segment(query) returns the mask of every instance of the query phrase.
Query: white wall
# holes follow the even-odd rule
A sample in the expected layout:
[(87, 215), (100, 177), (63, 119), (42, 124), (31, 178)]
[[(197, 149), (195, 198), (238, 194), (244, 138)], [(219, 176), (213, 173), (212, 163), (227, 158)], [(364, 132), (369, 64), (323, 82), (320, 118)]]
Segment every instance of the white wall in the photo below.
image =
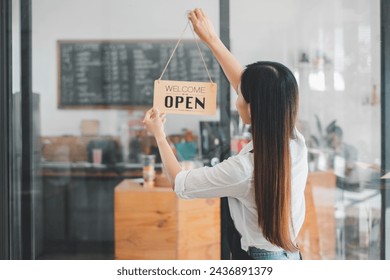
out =
[[(371, 95), (373, 85), (377, 84), (377, 92), (380, 96), (380, 1), (352, 0), (326, 0), (321, 1), (305, 0), (272, 0), (241, 0), (231, 2), (231, 48), (243, 65), (260, 60), (274, 60), (285, 64), (292, 70), (299, 73), (301, 78), (300, 91), (300, 116), (302, 121), (307, 122), (310, 126), (310, 133), (316, 134), (314, 113), (320, 117), (323, 127), (335, 119), (344, 131), (344, 140), (358, 148), (360, 161), (378, 162), (380, 158), (380, 105), (373, 106), (364, 104)], [(325, 71), (326, 79), (333, 77), (333, 72), (338, 72), (345, 80), (345, 90), (339, 91), (326, 87), (324, 91), (312, 90), (308, 85), (308, 79), (301, 79), (304, 74), (316, 73), (318, 69), (311, 65), (307, 71), (301, 68), (298, 58), (301, 52), (305, 50), (313, 60), (317, 50), (324, 52), (332, 61)], [(332, 81), (326, 85), (334, 85)]]
[[(167, 0), (161, 1), (149, 0), (37, 0), (32, 2), (33, 10), (33, 91), (41, 94), (41, 127), (42, 135), (77, 135), (81, 133), (79, 128), (81, 119), (99, 119), (101, 127), (101, 134), (109, 134), (114, 135), (118, 134), (123, 112), (116, 110), (73, 110), (57, 109), (57, 94), (58, 72), (56, 40), (78, 39), (178, 39), (187, 21), (186, 11), (198, 7), (203, 7), (209, 14), (215, 23), (217, 31), (219, 28), (219, 0), (205, 0), (197, 1)], [(187, 117), (175, 118), (169, 117), (167, 125), (168, 133), (179, 133), (184, 126), (197, 130), (199, 118), (195, 117)], [(183, 38), (193, 38), (192, 33), (188, 29)], [(218, 119), (217, 116), (210, 119)]]
[[(301, 119), (309, 123), (314, 134), (314, 113), (318, 114), (324, 126), (335, 118), (344, 130), (345, 140), (359, 148), (361, 158), (374, 161), (380, 158), (380, 106), (362, 105), (370, 96), (373, 84), (377, 84), (377, 92), (380, 93), (380, 65), (379, 0), (325, 0), (321, 1), (305, 0), (241, 0), (230, 2), (230, 17), (231, 49), (243, 65), (259, 60), (275, 60), (285, 64), (303, 76), (305, 72), (299, 67), (298, 59), (300, 52), (305, 51), (313, 58), (317, 50), (323, 51), (332, 59), (331, 70), (341, 72), (345, 82), (345, 91), (336, 91), (329, 89), (322, 91), (314, 91), (307, 87), (307, 81), (301, 79), (301, 93)], [(41, 130), (43, 135), (79, 135), (79, 122), (83, 119), (99, 119), (101, 123), (101, 134), (116, 134), (126, 112), (115, 110), (58, 110), (57, 105), (57, 64), (56, 41), (66, 39), (177, 39), (186, 23), (186, 11), (195, 7), (205, 8), (219, 31), (219, 0), (188, 1), (180, 0), (141, 0), (35, 0), (33, 4), (33, 90), (41, 94)], [(169, 116), (167, 126), (168, 133), (179, 133), (184, 126), (197, 130), (200, 117)], [(14, 89), (18, 90), (19, 81), (15, 80)], [(192, 38), (192, 34), (188, 31), (184, 38)], [(235, 94), (232, 94), (232, 108)], [(19, 70), (15, 67), (14, 74)], [(14, 56), (14, 62), (19, 58)]]

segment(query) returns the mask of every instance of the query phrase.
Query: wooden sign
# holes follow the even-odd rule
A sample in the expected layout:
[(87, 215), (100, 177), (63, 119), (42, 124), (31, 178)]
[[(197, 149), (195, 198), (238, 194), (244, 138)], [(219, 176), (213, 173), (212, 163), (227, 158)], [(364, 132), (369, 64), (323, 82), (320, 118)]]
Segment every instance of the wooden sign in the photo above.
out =
[(183, 81), (161, 80), (156, 80), (154, 84), (154, 107), (167, 114), (182, 114), (205, 115), (214, 115), (216, 112), (216, 98), (217, 86), (215, 83), (207, 82), (193, 82)]

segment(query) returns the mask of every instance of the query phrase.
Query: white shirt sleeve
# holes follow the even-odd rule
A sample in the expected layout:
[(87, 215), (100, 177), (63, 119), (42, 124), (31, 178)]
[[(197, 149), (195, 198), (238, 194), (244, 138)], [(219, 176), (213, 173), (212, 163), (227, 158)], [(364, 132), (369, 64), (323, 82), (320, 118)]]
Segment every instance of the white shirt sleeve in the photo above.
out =
[(174, 190), (178, 196), (185, 199), (198, 198), (225, 197), (235, 197), (237, 198), (245, 196), (249, 190), (251, 184), (248, 184), (253, 172), (253, 168), (249, 161), (252, 160), (250, 154), (234, 156), (212, 167), (205, 167), (179, 172), (176, 177)]

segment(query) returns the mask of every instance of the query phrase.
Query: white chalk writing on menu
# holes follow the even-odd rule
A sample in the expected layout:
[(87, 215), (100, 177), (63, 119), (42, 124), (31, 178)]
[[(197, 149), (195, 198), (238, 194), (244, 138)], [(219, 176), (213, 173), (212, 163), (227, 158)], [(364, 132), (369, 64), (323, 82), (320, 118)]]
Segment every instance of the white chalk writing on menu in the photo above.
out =
[[(153, 102), (153, 90), (154, 82), (160, 75), (175, 45), (176, 41), (83, 41), (59, 41), (59, 106), (65, 108), (69, 106), (94, 106), (98, 105), (121, 106), (151, 106)], [(180, 44), (163, 78), (174, 80), (207, 82), (209, 79), (202, 63), (196, 44), (192, 41), (185, 41)], [(201, 45), (204, 57), (213, 80), (218, 81), (220, 70), (218, 63), (206, 46)]]

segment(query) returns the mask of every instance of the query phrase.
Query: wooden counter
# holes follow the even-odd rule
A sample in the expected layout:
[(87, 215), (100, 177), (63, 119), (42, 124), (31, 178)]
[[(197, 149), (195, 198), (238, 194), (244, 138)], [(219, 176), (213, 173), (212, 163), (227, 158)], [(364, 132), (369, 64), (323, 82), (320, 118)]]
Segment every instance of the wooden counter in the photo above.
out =
[(148, 189), (131, 180), (123, 180), (115, 189), (114, 199), (115, 241), (115, 259), (122, 259), (220, 259), (220, 199), (205, 199), (183, 200), (177, 197), (175, 193), (169, 188), (157, 187)]
[(319, 259), (335, 259), (336, 253), (336, 223), (335, 219), (336, 185), (336, 177), (333, 171), (318, 171), (314, 172), (309, 172), (305, 190), (306, 208), (306, 214), (304, 223), (299, 233), (297, 242), (304, 259), (316, 260)]

